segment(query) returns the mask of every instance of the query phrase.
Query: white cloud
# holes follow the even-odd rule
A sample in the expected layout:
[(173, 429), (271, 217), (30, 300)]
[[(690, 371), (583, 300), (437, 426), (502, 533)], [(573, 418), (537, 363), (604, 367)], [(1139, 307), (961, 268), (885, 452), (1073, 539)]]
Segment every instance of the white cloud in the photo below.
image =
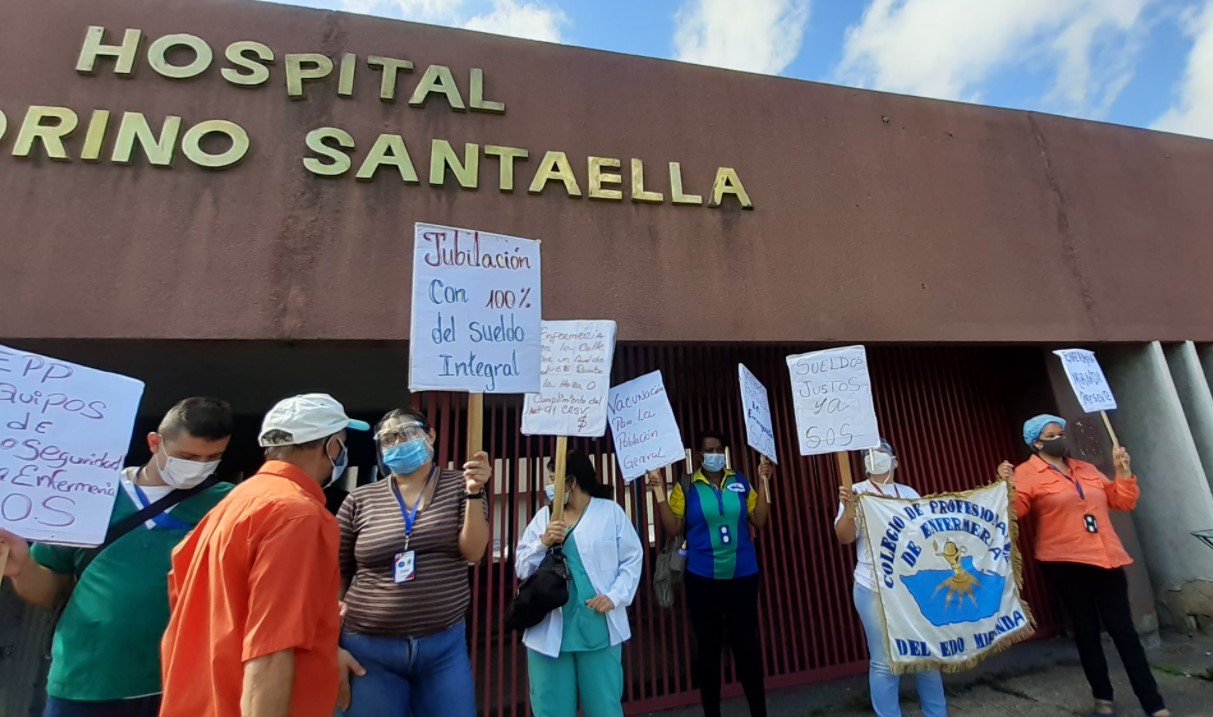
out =
[(858, 24), (848, 30), (842, 58), (836, 73), (839, 80), (864, 87), (949, 99), (980, 101), (984, 83), (996, 73), (1020, 65), (1030, 69), (1055, 71), (1054, 85), (1043, 100), (1063, 111), (1088, 116), (1103, 116), (1132, 76), (1135, 61), (1148, 28), (1142, 13), (1152, 0), (900, 0), (873, 0)]
[(341, 0), (342, 8), (349, 11), (469, 29), (528, 39), (561, 42), (563, 38), (561, 30), (568, 22), (567, 16), (561, 11), (541, 3), (524, 0), (492, 0), (486, 13), (474, 14), (466, 8), (467, 0)]
[(686, 0), (675, 15), (675, 58), (682, 61), (776, 75), (784, 70), (799, 54), (810, 13), (810, 0), (747, 0), (744, 4), (732, 0)]
[(1213, 0), (1208, 0), (1204, 9), (1187, 14), (1184, 19), (1184, 31), (1195, 40), (1184, 75), (1180, 83), (1177, 103), (1154, 123), (1153, 128), (1161, 130), (1213, 138)]
[(558, 43), (562, 41), (561, 28), (569, 19), (558, 9), (548, 8), (534, 3), (518, 2), (514, 0), (495, 0), (492, 11), (469, 19), (462, 25), (468, 29), (528, 39)]
[(442, 24), (448, 24), (459, 17), (464, 0), (342, 0), (343, 9), (364, 14), (397, 17), (401, 19)]

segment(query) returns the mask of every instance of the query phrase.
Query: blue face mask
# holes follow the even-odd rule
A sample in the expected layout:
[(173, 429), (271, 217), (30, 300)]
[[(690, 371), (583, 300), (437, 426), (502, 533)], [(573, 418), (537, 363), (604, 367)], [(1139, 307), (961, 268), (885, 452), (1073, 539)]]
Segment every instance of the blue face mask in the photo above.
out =
[(704, 453), (703, 456), (702, 466), (704, 470), (714, 473), (719, 472), (725, 467), (725, 457), (724, 453)]
[(433, 458), (433, 450), (426, 438), (415, 438), (388, 448), (381, 453), (384, 464), (394, 475), (408, 475), (420, 469)]
[[(548, 500), (551, 504), (555, 502), (555, 483), (545, 485), (545, 493)], [(567, 489), (565, 496), (565, 503), (568, 502), (571, 491), (571, 489)]]
[(339, 441), (341, 448), (339, 456), (335, 459), (330, 458), (333, 468), (330, 480), (323, 487), (331, 485), (341, 478), (348, 467), (349, 460), (348, 457), (348, 451), (345, 445)]

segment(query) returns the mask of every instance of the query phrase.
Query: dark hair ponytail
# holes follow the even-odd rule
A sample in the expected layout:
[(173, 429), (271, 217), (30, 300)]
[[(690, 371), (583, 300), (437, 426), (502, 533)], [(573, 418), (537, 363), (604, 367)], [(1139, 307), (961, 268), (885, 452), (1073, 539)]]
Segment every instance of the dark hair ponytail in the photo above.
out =
[(611, 487), (600, 482), (596, 470), (589, 458), (585, 454), (578, 451), (570, 451), (566, 457), (566, 475), (573, 479), (582, 491), (594, 498), (614, 499), (614, 492)]

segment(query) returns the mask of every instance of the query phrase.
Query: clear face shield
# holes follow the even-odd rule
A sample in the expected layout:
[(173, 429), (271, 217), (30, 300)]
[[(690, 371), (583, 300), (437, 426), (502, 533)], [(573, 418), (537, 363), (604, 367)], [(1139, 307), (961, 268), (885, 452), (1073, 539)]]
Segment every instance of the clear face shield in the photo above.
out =
[(384, 475), (408, 475), (423, 467), (433, 459), (434, 451), (428, 427), (423, 423), (410, 417), (388, 420), (378, 428), (375, 439), (377, 445), (380, 468)]

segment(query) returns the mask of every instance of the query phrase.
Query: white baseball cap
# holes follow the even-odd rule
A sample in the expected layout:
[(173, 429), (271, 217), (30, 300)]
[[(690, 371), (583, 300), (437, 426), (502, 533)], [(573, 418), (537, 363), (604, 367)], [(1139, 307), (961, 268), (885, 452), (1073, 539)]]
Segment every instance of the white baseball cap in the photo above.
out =
[[(263, 421), (259, 442), (262, 447), (297, 445), (333, 435), (345, 429), (370, 431), (369, 423), (351, 419), (347, 416), (341, 403), (328, 394), (312, 393), (297, 396), (280, 401), (266, 415)], [(288, 437), (269, 441), (266, 436), (274, 431), (286, 433)]]

